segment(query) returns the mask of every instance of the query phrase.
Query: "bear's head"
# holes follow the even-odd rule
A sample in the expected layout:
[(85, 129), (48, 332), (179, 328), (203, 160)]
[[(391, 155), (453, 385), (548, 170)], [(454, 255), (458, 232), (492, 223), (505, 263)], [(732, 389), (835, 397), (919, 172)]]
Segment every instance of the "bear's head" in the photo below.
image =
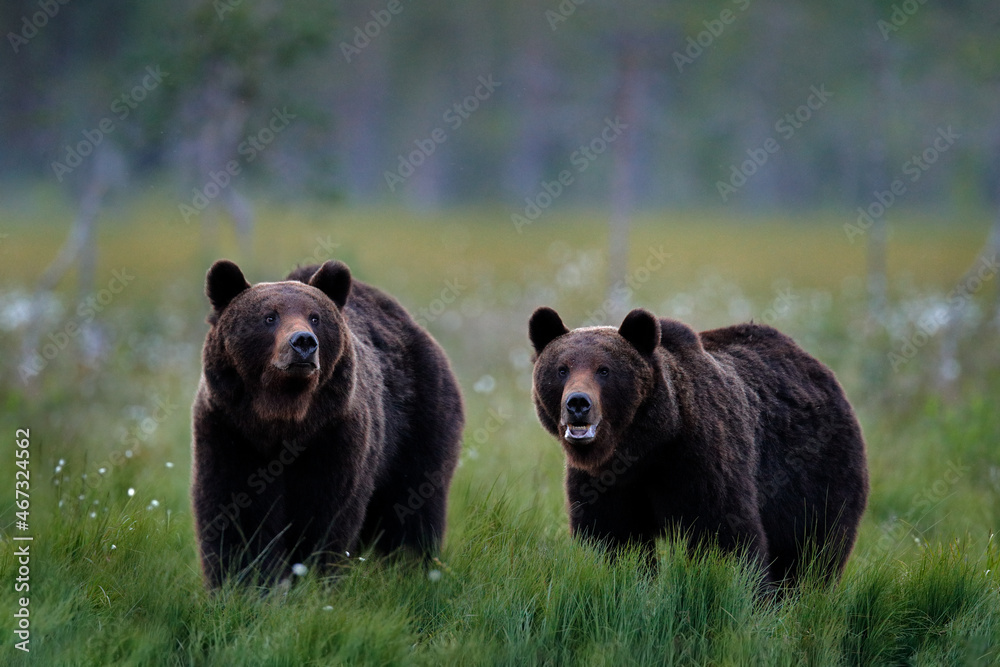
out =
[(212, 326), (206, 342), (203, 360), (207, 384), (222, 400), (248, 400), (253, 413), (261, 422), (300, 422), (305, 418), (318, 388), (328, 382), (348, 348), (349, 334), (342, 312), (351, 289), (351, 275), (347, 266), (340, 261), (328, 261), (318, 268), (306, 282), (288, 281), (250, 285), (237, 265), (229, 260), (218, 260), (209, 270), (206, 281), (206, 292), (213, 309), (208, 321)]
[(557, 437), (565, 450), (569, 465), (593, 472), (613, 458), (617, 444), (632, 424), (638, 410), (655, 389), (655, 361), (653, 355), (660, 341), (659, 320), (647, 311), (638, 308), (629, 313), (617, 330), (613, 327), (588, 327), (569, 331), (554, 310), (543, 306), (534, 312), (529, 323), (529, 337), (536, 353), (533, 377), (533, 397), (539, 418), (545, 428)]

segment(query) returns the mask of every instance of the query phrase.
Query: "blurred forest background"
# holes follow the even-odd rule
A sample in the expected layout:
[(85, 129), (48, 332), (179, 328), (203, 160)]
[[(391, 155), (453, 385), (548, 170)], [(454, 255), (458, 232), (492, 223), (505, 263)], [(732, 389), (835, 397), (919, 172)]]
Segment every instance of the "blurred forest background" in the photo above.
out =
[[(343, 206), (426, 214), (468, 206), (491, 212), (491, 223), (522, 233), (552, 211), (597, 213), (608, 221), (602, 290), (619, 316), (629, 304), (615, 288), (627, 275), (632, 219), (645, 213), (699, 211), (738, 220), (789, 212), (807, 226), (816, 220), (809, 212), (830, 213), (852, 247), (863, 247), (871, 331), (890, 328), (889, 239), (892, 219), (952, 227), (993, 223), (980, 254), (971, 253), (954, 284), (965, 285), (1000, 250), (1000, 90), (1000, 4), (987, 0), (853, 0), (833, 6), (813, 1), (727, 0), (718, 4), (533, 0), (457, 4), (400, 0), (360, 4), (321, 1), (130, 3), (114, 0), (62, 5), (56, 0), (16, 0), (0, 7), (8, 47), (0, 71), (0, 189), (9, 212), (41, 212), (40, 201), (66, 205), (41, 224), (72, 225), (60, 251), (41, 261), (37, 290), (44, 295), (75, 268), (81, 294), (94, 284), (98, 222), (111, 205), (153, 197), (165, 225), (201, 226), (204, 249), (214, 252), (219, 223), (234, 229), (243, 261), (261, 258), (253, 249), (261, 204)], [(931, 328), (956, 321), (968, 298), (944, 303)], [(939, 376), (954, 375), (954, 337), (945, 337)]]
[[(756, 0), (680, 1), (535, 0), (327, 2), (323, 0), (131, 2), (120, 0), (7, 0), (0, 13), (0, 434), (31, 428), (33, 615), (37, 664), (325, 664), (335, 661), (385, 664), (676, 663), (681, 664), (988, 664), (1000, 657), (1000, 446), (1000, 280), (1000, 4), (995, 0)], [(205, 270), (220, 256), (237, 260), (251, 282), (279, 279), (297, 264), (342, 258), (357, 278), (393, 294), (444, 345), (467, 400), (465, 442), (451, 493), (448, 538), (433, 580), (363, 556), (337, 587), (309, 579), (284, 602), (249, 595), (209, 598), (201, 587), (189, 507), (190, 417), (206, 326)], [(623, 565), (612, 569), (568, 538), (561, 450), (537, 423), (532, 404), (527, 318), (539, 304), (556, 308), (569, 326), (616, 323), (638, 305), (704, 329), (752, 319), (779, 327), (835, 371), (860, 415), (868, 445), (873, 490), (854, 557), (840, 589), (818, 588), (765, 611), (727, 563), (691, 565), (662, 549), (675, 573), (650, 584)], [(14, 580), (12, 484), (0, 486), (0, 581)], [(14, 610), (14, 591), (4, 584), (0, 606)]]
[[(286, 197), (321, 196), (357, 202), (393, 202), (423, 208), (482, 201), (518, 206), (569, 165), (572, 153), (599, 135), (606, 118), (620, 118), (629, 126), (612, 159), (597, 159), (560, 203), (604, 203), (618, 172), (626, 181), (629, 201), (640, 207), (853, 207), (868, 204), (875, 190), (885, 190), (903, 163), (924, 150), (943, 128), (951, 127), (960, 138), (905, 198), (908, 205), (939, 209), (997, 201), (1000, 188), (1000, 5), (989, 0), (851, 0), (840, 3), (763, 0), (628, 2), (549, 0), (342, 3), (321, 1), (133, 3), (117, 0), (70, 3), (12, 0), (0, 8), (6, 41), (0, 72), (0, 172), (5, 182), (50, 181), (71, 192), (83, 190), (96, 159), (63, 174), (56, 166), (107, 117), (114, 123), (103, 144), (120, 154), (123, 172), (140, 182), (170, 174), (197, 188), (230, 159), (249, 161), (236, 146), (265, 127), (276, 109), (295, 115), (286, 132), (247, 167), (235, 192), (260, 186)], [(722, 201), (717, 185), (771, 136), (781, 149), (738, 193)], [(391, 188), (385, 177), (439, 127), (447, 138), (406, 181)], [(776, 130), (776, 125), (806, 103), (814, 88), (830, 92), (818, 107)], [(480, 77), (499, 83), (486, 99), (475, 99)], [(150, 90), (147, 66), (164, 74)]]

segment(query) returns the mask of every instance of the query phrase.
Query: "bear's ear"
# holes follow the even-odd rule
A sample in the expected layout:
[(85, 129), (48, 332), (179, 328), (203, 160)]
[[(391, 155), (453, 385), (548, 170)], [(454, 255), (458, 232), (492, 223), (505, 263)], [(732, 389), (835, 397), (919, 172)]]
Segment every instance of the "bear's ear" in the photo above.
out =
[(217, 260), (209, 270), (206, 279), (206, 293), (216, 313), (221, 313), (235, 297), (250, 287), (239, 267), (230, 260)]
[(349, 296), (352, 280), (351, 274), (347, 265), (340, 261), (328, 260), (309, 279), (308, 284), (321, 290), (336, 304), (338, 308), (343, 308)]
[(321, 266), (317, 264), (302, 266), (298, 266), (285, 277), (284, 281), (296, 281), (308, 284), (310, 279)]
[(660, 343), (661, 330), (658, 319), (650, 312), (643, 309), (634, 309), (624, 319), (619, 329), (618, 333), (636, 348), (642, 354), (649, 357)]
[(529, 321), (529, 338), (537, 354), (540, 354), (549, 343), (556, 338), (569, 332), (556, 311), (548, 307), (539, 307), (532, 315)]

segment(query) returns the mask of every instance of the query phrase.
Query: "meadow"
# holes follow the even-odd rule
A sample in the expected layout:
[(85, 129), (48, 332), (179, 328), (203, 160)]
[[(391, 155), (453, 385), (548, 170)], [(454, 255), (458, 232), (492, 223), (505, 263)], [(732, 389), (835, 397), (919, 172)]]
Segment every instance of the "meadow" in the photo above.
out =
[[(1000, 547), (993, 533), (1000, 521), (1000, 347), (997, 343), (996, 276), (989, 277), (964, 307), (954, 383), (944, 392), (934, 382), (941, 332), (916, 335), (928, 313), (938, 312), (984, 242), (989, 216), (974, 213), (944, 223), (927, 214), (900, 212), (893, 222), (889, 260), (890, 300), (884, 323), (867, 322), (864, 239), (850, 244), (842, 226), (851, 219), (832, 213), (735, 218), (731, 213), (699, 211), (642, 215), (633, 224), (629, 270), (631, 302), (704, 329), (752, 319), (780, 327), (836, 371), (860, 415), (868, 445), (873, 490), (857, 547), (839, 586), (810, 581), (777, 603), (756, 597), (752, 575), (741, 561), (709, 552), (689, 556), (668, 541), (660, 544), (660, 574), (641, 575), (632, 556), (613, 565), (569, 537), (562, 486), (564, 456), (533, 415), (527, 318), (537, 305), (555, 306), (569, 326), (619, 322), (624, 312), (605, 313), (607, 224), (599, 213), (551, 211), (518, 234), (502, 209), (472, 209), (429, 215), (393, 210), (357, 210), (318, 204), (259, 205), (253, 257), (244, 257), (222, 218), (184, 225), (173, 201), (118, 202), (102, 219), (93, 288), (81, 295), (71, 274), (42, 305), (39, 343), (67, 341), (33, 376), (22, 382), (27, 297), (62, 240), (72, 211), (55, 201), (46, 208), (10, 206), (0, 224), (0, 389), (3, 472), (0, 487), (0, 664), (75, 665), (476, 665), (480, 664), (945, 665), (1000, 663)], [(427, 569), (355, 553), (343, 577), (325, 582), (309, 571), (285, 594), (230, 588), (211, 596), (201, 586), (190, 508), (190, 403), (197, 385), (208, 304), (203, 293), (204, 272), (218, 256), (236, 260), (252, 282), (278, 279), (297, 264), (335, 258), (348, 262), (356, 278), (388, 290), (425, 323), (450, 355), (467, 401), (463, 455), (451, 489), (448, 535), (440, 558)], [(18, 605), (14, 482), (16, 430), (30, 428), (30, 654), (13, 648)], [(887, 355), (912, 342), (916, 353), (893, 369)]]

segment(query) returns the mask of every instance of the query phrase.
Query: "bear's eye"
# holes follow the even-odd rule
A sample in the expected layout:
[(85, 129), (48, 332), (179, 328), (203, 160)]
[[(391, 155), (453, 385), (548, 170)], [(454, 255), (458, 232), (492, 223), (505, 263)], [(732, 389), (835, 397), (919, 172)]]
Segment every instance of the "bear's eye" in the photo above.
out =
[(567, 376), (569, 371), (567, 367), (565, 366), (560, 366), (557, 371), (559, 377), (565, 377)]
[(597, 374), (602, 377), (607, 377), (609, 374), (609, 369), (606, 367), (601, 367), (597, 370)]
[(268, 324), (274, 324), (277, 319), (277, 315), (272, 313), (272, 314), (267, 315), (265, 318), (265, 322)]
[(316, 325), (318, 325), (320, 320), (319, 321), (319, 316), (315, 314), (311, 314), (309, 319), (310, 319), (311, 324)]

